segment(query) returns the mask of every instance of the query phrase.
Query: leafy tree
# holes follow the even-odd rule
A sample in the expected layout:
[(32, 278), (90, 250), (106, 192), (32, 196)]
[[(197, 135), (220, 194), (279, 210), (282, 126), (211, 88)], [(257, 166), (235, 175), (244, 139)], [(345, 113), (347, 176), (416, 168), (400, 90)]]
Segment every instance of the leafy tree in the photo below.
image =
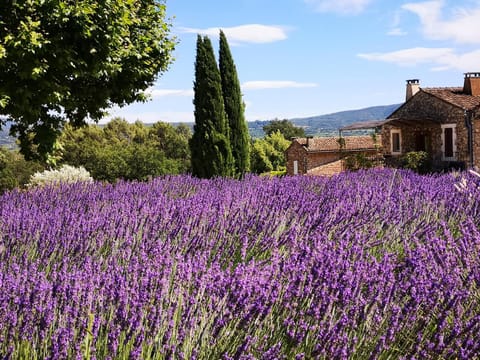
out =
[(129, 144), (134, 143), (145, 143), (148, 138), (149, 131), (146, 127), (141, 121), (137, 121), (132, 124), (128, 123), (125, 119), (117, 117), (112, 119), (109, 123), (107, 123), (103, 129), (104, 136), (109, 142), (118, 143), (124, 143), (124, 142)]
[[(156, 123), (151, 127), (147, 127), (141, 122), (130, 124), (123, 119), (115, 118), (103, 128), (93, 125), (75, 129), (67, 124), (61, 138), (64, 150), (62, 162), (77, 167), (83, 166), (89, 171), (93, 178), (114, 183), (117, 179), (136, 180), (145, 180), (151, 177), (167, 174), (175, 174), (186, 172), (190, 166), (188, 155), (188, 133), (183, 127), (179, 127), (179, 134), (176, 138), (177, 130), (169, 124)], [(164, 132), (175, 135), (168, 136), (168, 141), (159, 137), (159, 129), (169, 129)], [(163, 146), (168, 142), (168, 149)]]
[(38, 171), (44, 170), (44, 167), (37, 162), (30, 161), (26, 161), (23, 156), (17, 150), (10, 150), (4, 147), (0, 146), (0, 194), (7, 190), (10, 190), (16, 187), (22, 187), (27, 184), (31, 175)]
[(279, 130), (261, 139), (255, 140), (252, 144), (252, 152), (251, 150), (252, 158), (251, 160), (252, 164), (252, 171), (258, 174), (273, 171), (284, 170), (286, 161), (285, 156), (286, 150), (290, 144), (290, 141), (286, 140), (280, 132)]
[(264, 131), (267, 136), (279, 130), (282, 135), (283, 135), (285, 139), (290, 140), (294, 137), (305, 137), (306, 135), (304, 129), (299, 127), (294, 126), (292, 122), (286, 119), (282, 120), (275, 119), (277, 120), (273, 120), (268, 124), (262, 127)]
[[(35, 0), (21, 1), (7, 0), (0, 3), (0, 115), (4, 115), (14, 123), (9, 132), (19, 138), (21, 152), (28, 158), (44, 158), (52, 149), (64, 125), (68, 121), (75, 125), (84, 125), (87, 118), (97, 121), (103, 117), (106, 109), (114, 105), (122, 106), (137, 101), (146, 101), (143, 91), (153, 84), (158, 75), (166, 71), (172, 60), (171, 54), (176, 42), (170, 35), (170, 24), (166, 18), (165, 0), (142, 0), (132, 1), (118, 0), (102, 1), (80, 0), (59, 0), (55, 1)], [(0, 119), (0, 126), (6, 122)]]
[(149, 130), (150, 139), (156, 144), (155, 146), (165, 154), (166, 158), (173, 159), (177, 161), (178, 170), (180, 173), (184, 173), (188, 171), (190, 167), (190, 152), (188, 142), (192, 135), (190, 129), (187, 125), (181, 124), (175, 127), (170, 124), (161, 122), (156, 122)]
[(222, 93), (220, 73), (216, 61), (210, 38), (198, 35), (197, 42), (195, 69), (194, 95), (195, 117), (194, 133), (190, 141), (191, 158), (193, 175), (202, 178), (211, 178), (217, 176), (232, 176), (234, 172), (234, 165), (229, 138), (229, 129), (226, 118)]
[(225, 34), (220, 30), (219, 59), (219, 65), (221, 77), (223, 99), (230, 132), (230, 141), (232, 150), (232, 154), (235, 162), (235, 171), (237, 175), (242, 175), (250, 170), (250, 150), (248, 128), (244, 114), (244, 105), (241, 92), (240, 85), (236, 69), (229, 47)]

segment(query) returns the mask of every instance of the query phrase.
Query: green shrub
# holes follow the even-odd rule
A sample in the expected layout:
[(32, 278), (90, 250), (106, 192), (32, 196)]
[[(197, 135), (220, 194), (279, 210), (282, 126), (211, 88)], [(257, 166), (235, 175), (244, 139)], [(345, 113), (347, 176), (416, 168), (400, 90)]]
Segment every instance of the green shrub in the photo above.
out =
[(425, 173), (429, 171), (428, 154), (424, 151), (413, 151), (405, 154), (402, 158), (403, 167), (421, 173)]
[(361, 169), (366, 169), (371, 168), (375, 166), (375, 162), (364, 154), (365, 153), (358, 153), (347, 156), (344, 160), (345, 168), (348, 170), (355, 171)]
[(23, 187), (29, 180), (31, 175), (36, 172), (44, 169), (42, 165), (33, 161), (26, 161), (23, 156), (17, 151), (10, 150), (0, 146), (0, 194), (17, 187)]

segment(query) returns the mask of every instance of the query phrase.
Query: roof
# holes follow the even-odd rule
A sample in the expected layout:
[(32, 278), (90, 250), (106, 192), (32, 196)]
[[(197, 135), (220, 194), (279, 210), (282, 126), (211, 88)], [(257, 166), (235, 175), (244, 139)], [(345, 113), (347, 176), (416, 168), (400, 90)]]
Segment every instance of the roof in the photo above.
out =
[[(298, 138), (294, 140), (299, 143), (309, 152), (338, 152), (340, 149), (339, 137), (317, 137), (315, 138)], [(375, 144), (372, 137), (373, 136), (348, 136), (342, 137), (345, 141), (345, 145), (344, 150), (359, 150), (374, 149), (381, 144), (381, 136), (377, 134), (377, 140)]]
[(440, 88), (422, 88), (421, 90), (426, 93), (436, 97), (446, 102), (465, 110), (472, 110), (480, 106), (480, 96), (474, 96), (463, 93), (463, 87), (442, 87)]

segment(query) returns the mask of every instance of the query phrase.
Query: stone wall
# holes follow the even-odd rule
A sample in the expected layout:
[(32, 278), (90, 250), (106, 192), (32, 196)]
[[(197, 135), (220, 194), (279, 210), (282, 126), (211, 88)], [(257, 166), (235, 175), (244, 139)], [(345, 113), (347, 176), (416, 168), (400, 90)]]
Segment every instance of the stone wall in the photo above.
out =
[(351, 153), (361, 152), (368, 156), (375, 156), (380, 152), (375, 149), (354, 151), (356, 150), (332, 151), (312, 151), (308, 152), (300, 143), (294, 140), (290, 146), (286, 151), (286, 171), (288, 175), (294, 175), (294, 161), (298, 161), (298, 174), (306, 174), (311, 170), (320, 166), (334, 162), (339, 160)]
[[(456, 124), (456, 157), (458, 161), (467, 161), (468, 157), (468, 131), (465, 125), (464, 114), (463, 110), (431, 95), (420, 92), (391, 115), (390, 119), (399, 119), (399, 122), (393, 122), (394, 125), (384, 125), (382, 129), (382, 142), (385, 154), (391, 157), (391, 141), (390, 130), (395, 129), (401, 129), (401, 142), (402, 154), (412, 151), (417, 151), (417, 137), (424, 134), (426, 141), (426, 151), (429, 153), (432, 160), (441, 161), (442, 157), (442, 131), (441, 124)], [(401, 124), (401, 120), (408, 120), (408, 124)]]
[(480, 169), (480, 116), (473, 121), (473, 144), (474, 152), (473, 150), (474, 156), (474, 166), (477, 170)]
[[(425, 125), (420, 123), (407, 126), (402, 126), (384, 125), (382, 129), (382, 139), (384, 154), (395, 157), (399, 157), (408, 152), (413, 151), (418, 151), (417, 146), (417, 136), (421, 135), (425, 137), (425, 151), (430, 154), (432, 158), (441, 158), (441, 129), (440, 125)], [(391, 137), (390, 132), (395, 129), (401, 129), (401, 146), (402, 154), (398, 155), (391, 155)]]
[(293, 141), (285, 153), (286, 157), (286, 171), (288, 175), (294, 175), (294, 160), (298, 161), (298, 174), (307, 174), (307, 153), (304, 147), (296, 141)]
[(463, 121), (463, 110), (451, 104), (425, 92), (419, 92), (417, 95), (394, 112), (389, 118), (399, 118), (411, 120), (420, 120), (424, 119), (433, 121), (439, 123), (456, 123), (460, 117)]

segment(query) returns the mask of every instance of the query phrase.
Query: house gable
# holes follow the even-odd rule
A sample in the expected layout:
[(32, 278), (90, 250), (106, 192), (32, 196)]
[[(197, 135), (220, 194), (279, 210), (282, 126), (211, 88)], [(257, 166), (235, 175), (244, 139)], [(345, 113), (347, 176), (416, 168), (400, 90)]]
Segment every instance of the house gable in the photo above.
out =
[(459, 106), (437, 96), (427, 90), (422, 89), (390, 115), (386, 118), (389, 120), (400, 119), (404, 121), (412, 121), (440, 123), (453, 123), (457, 121), (459, 116), (463, 116), (463, 109)]

